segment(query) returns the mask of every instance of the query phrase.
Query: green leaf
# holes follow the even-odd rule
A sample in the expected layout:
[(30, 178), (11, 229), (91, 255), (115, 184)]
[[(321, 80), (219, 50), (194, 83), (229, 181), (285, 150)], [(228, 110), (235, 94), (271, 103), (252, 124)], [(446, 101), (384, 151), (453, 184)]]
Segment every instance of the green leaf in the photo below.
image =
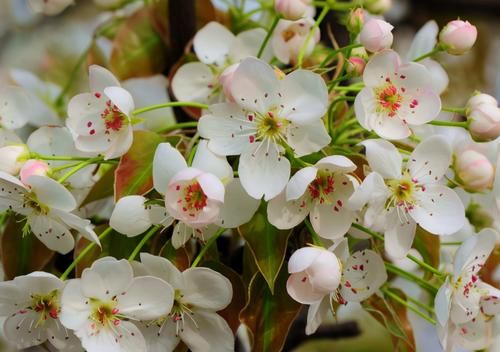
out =
[(157, 133), (141, 130), (136, 130), (134, 134), (133, 144), (127, 153), (123, 155), (115, 172), (115, 183), (114, 192), (116, 200), (128, 195), (142, 195), (148, 192), (153, 188), (152, 167), (154, 155), (156, 148), (163, 140)]
[(134, 77), (138, 77), (161, 73), (165, 67), (167, 50), (163, 40), (154, 27), (149, 9), (145, 8), (138, 11), (124, 21), (119, 27), (114, 38), (110, 61), (110, 68), (119, 79), (123, 80)]
[(283, 347), (291, 325), (296, 317), (301, 307), (299, 303), (294, 301), (286, 292), (287, 271), (282, 269), (276, 281), (276, 287), (273, 294), (265, 283), (263, 276), (259, 273), (255, 274), (250, 283), (248, 294), (249, 298), (247, 304), (240, 314), (240, 321), (246, 325), (249, 329), (253, 338), (253, 351), (274, 352), (280, 351)]
[(262, 203), (260, 207), (253, 217), (249, 222), (238, 229), (240, 234), (246, 241), (258, 268), (264, 277), (272, 293), (274, 289), (274, 284), (284, 260), (287, 246), (288, 239), (292, 231), (290, 230), (280, 230), (270, 224), (267, 219), (266, 203)]

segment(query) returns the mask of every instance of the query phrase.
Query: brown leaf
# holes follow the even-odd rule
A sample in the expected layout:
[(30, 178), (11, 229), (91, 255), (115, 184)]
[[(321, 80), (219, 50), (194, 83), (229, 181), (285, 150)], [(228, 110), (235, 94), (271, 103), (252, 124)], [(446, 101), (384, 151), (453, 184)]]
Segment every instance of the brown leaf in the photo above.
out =
[(170, 239), (162, 248), (159, 255), (164, 257), (173, 263), (180, 271), (184, 271), (190, 267), (190, 261), (189, 257), (185, 248), (183, 247), (176, 249), (172, 246)]
[(113, 196), (113, 190), (114, 178), (116, 166), (111, 166), (93, 186), (80, 206), (81, 207), (94, 201), (102, 199)]

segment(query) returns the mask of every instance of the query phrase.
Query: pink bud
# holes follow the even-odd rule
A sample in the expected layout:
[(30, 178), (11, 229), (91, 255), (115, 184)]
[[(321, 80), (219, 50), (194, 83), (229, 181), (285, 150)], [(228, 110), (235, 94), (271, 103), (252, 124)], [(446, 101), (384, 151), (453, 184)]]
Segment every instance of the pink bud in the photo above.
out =
[(393, 36), (391, 31), (394, 27), (389, 23), (385, 21), (378, 19), (370, 19), (364, 26), (360, 34), (360, 42), (368, 51), (373, 52), (377, 52), (386, 49), (390, 48), (393, 42)]
[(29, 156), (29, 151), (26, 145), (20, 144), (12, 145), (5, 146), (0, 148), (0, 171), (8, 173), (12, 175), (16, 175), (18, 173), (25, 161)]
[(467, 119), (470, 121), (469, 130), (472, 136), (476, 139), (484, 141), (496, 139), (500, 134), (500, 109), (497, 104), (497, 101), (492, 97), (486, 94), (477, 94), (470, 98), (466, 106), (466, 111)]
[(366, 61), (362, 58), (355, 56), (348, 58), (348, 62), (347, 71), (350, 75), (357, 77), (362, 75), (365, 67), (366, 65)]
[(475, 42), (477, 37), (477, 30), (475, 26), (466, 21), (459, 20), (455, 20), (448, 23), (441, 31), (439, 35), (440, 43), (444, 46), (446, 50), (449, 54), (458, 55), (464, 54), (466, 52), (471, 49)]
[[(299, 53), (306, 39), (309, 32), (314, 24), (314, 20), (310, 18), (304, 18), (296, 21), (280, 20), (272, 36), (272, 45), (275, 56), (281, 61), (286, 64), (295, 64)], [(312, 40), (310, 40), (305, 51), (305, 57), (311, 54), (315, 46), (320, 41), (320, 32), (317, 27), (314, 32)]]
[(308, 14), (311, 10), (312, 6), (311, 5), (311, 0), (275, 0), (275, 8), (278, 13), (285, 19), (290, 20), (297, 20), (303, 17)]
[(223, 88), (224, 93), (228, 101), (233, 102), (235, 101), (231, 93), (231, 86), (233, 77), (235, 72), (239, 66), (239, 62), (226, 68), (220, 76), (219, 81)]
[(290, 258), (288, 265), (288, 271), (291, 274), (287, 282), (287, 290), (289, 295), (298, 302), (305, 304), (310, 304), (319, 301), (326, 295), (335, 291), (339, 287), (341, 276), (341, 266), (337, 257), (331, 252), (325, 249), (317, 247), (304, 247), (294, 252)]
[(364, 9), (358, 8), (351, 12), (347, 25), (347, 26), (350, 32), (355, 33), (359, 33), (363, 26), (365, 22), (365, 14), (363, 10)]
[(466, 189), (473, 191), (483, 191), (492, 186), (495, 173), (494, 167), (485, 155), (475, 150), (469, 149), (456, 154), (455, 170), (460, 181), (462, 182)]
[(49, 165), (43, 161), (37, 160), (32, 159), (27, 161), (22, 167), (20, 171), (20, 179), (24, 184), (28, 184), (27, 181), (30, 176), (35, 175), (46, 176), (50, 169)]

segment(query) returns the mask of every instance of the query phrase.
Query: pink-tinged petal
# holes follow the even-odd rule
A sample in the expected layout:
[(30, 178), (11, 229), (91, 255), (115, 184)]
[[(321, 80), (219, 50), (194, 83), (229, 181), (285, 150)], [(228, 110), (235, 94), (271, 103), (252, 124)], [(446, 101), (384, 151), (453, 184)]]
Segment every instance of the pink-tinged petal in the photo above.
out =
[(430, 184), (425, 186), (425, 191), (421, 190), (417, 192), (415, 196), (417, 200), (414, 209), (409, 212), (410, 216), (424, 229), (434, 234), (441, 235), (450, 235), (460, 230), (465, 225), (465, 210), (463, 204), (457, 194), (452, 190), (447, 187), (437, 184)]
[[(256, 57), (261, 45), (262, 44), (267, 33), (264, 29), (260, 28), (256, 28), (248, 30), (239, 33), (236, 37), (232, 44), (230, 49), (229, 56), (231, 58), (231, 62), (239, 62), (244, 59), (248, 57)], [(272, 58), (273, 54), (270, 41), (264, 49), (261, 57), (264, 61), (269, 62)]]
[(452, 156), (451, 148), (448, 142), (441, 136), (432, 136), (423, 141), (416, 147), (411, 155), (407, 164), (407, 167), (411, 176), (420, 184), (434, 183), (438, 181), (443, 177), (451, 162)]
[(127, 196), (119, 199), (115, 206), (110, 218), (110, 227), (119, 232), (129, 237), (136, 236), (146, 231), (153, 224), (146, 209), (145, 204), (146, 198), (136, 195), (131, 196)]
[(103, 93), (106, 87), (120, 87), (120, 84), (118, 80), (110, 71), (103, 67), (98, 65), (90, 65), (89, 68), (89, 81), (90, 91), (93, 93)]
[(416, 227), (415, 221), (407, 214), (402, 215), (401, 212), (405, 213), (404, 210), (400, 210), (394, 207), (386, 216), (386, 230), (384, 236), (385, 240), (384, 243), (386, 252), (394, 259), (402, 259), (407, 255), (412, 246), (415, 235)]
[(22, 310), (13, 314), (6, 319), (3, 325), (3, 331), (7, 340), (15, 345), (18, 349), (22, 349), (41, 344), (47, 340), (47, 333), (44, 324), (37, 324), (40, 318), (40, 314), (32, 310)]
[(28, 96), (22, 88), (15, 86), (7, 86), (3, 87), (0, 87), (0, 125), (9, 129), (14, 129), (23, 127), (28, 121), (26, 114), (24, 109), (30, 108), (31, 106)]
[(385, 203), (385, 200), (389, 197), (390, 193), (381, 175), (376, 172), (372, 172), (367, 176), (365, 178), (359, 187), (357, 188), (349, 199), (347, 205), (351, 209), (357, 211), (362, 209), (366, 204), (374, 204)]
[(310, 167), (305, 167), (296, 172), (290, 179), (286, 187), (286, 195), (285, 200), (296, 200), (303, 196), (307, 189), (310, 183), (316, 178), (317, 172), (317, 168), (313, 166), (308, 166)]
[(397, 179), (401, 177), (402, 161), (402, 157), (401, 155), (393, 144), (383, 139), (368, 139), (361, 143), (366, 149), (366, 156), (371, 169), (387, 179)]
[(301, 272), (306, 270), (315, 260), (322, 252), (324, 249), (319, 248), (315, 247), (302, 247), (294, 252), (290, 258), (288, 262), (288, 272), (292, 274)]
[(359, 302), (366, 299), (377, 291), (387, 280), (387, 274), (385, 268), (383, 259), (375, 252), (371, 250), (356, 251), (349, 257), (344, 266), (342, 281), (340, 289), (340, 295), (342, 299), (348, 302)]
[(222, 203), (224, 202), (224, 198), (225, 190), (224, 186), (218, 177), (209, 173), (204, 173), (196, 178), (200, 185), (203, 191), (208, 198), (212, 200), (215, 200)]
[(224, 309), (232, 301), (233, 291), (231, 282), (221, 274), (209, 268), (190, 268), (181, 273), (185, 284), (183, 291), (184, 296), (182, 300), (196, 307), (217, 311)]
[(322, 120), (321, 119), (313, 121), (304, 125), (291, 124), (288, 126), (286, 140), (292, 148), (296, 156), (300, 157), (306, 155), (319, 151), (330, 143), (331, 139)]
[(368, 62), (363, 73), (363, 81), (367, 87), (376, 87), (385, 83), (385, 79), (389, 77), (390, 78), (398, 71), (400, 63), (400, 59), (398, 54), (391, 50), (386, 50), (372, 56)]
[(235, 37), (226, 27), (216, 22), (210, 22), (198, 31), (193, 40), (193, 45), (195, 53), (200, 61), (206, 64), (213, 64), (216, 66), (222, 66), (226, 60)]
[(279, 194), (285, 187), (289, 179), (291, 170), (289, 160), (278, 152), (278, 146), (270, 143), (257, 142), (252, 149), (241, 155), (238, 170), (241, 183), (243, 187), (252, 198), (259, 199), (263, 197), (266, 200), (270, 200)]
[(33, 234), (48, 248), (62, 254), (66, 254), (74, 249), (75, 241), (68, 227), (52, 218), (47, 215), (36, 215), (34, 213), (28, 216), (28, 223)]
[(118, 304), (116, 308), (119, 309), (119, 313), (129, 318), (136, 320), (147, 320), (156, 319), (170, 312), (174, 301), (174, 290), (170, 284), (161, 279), (150, 276), (135, 277), (128, 288), (117, 297)]
[(372, 129), (381, 137), (385, 139), (392, 140), (397, 140), (404, 139), (410, 136), (412, 132), (409, 128), (407, 123), (398, 117), (392, 117), (385, 115), (378, 115), (372, 123)]
[(322, 323), (330, 309), (330, 297), (331, 296), (327, 295), (319, 302), (312, 303), (309, 307), (307, 315), (306, 335), (310, 335), (315, 333), (318, 328)]
[(132, 268), (126, 259), (118, 260), (109, 257), (105, 257), (94, 262), (91, 267), (84, 270), (81, 277), (83, 296), (90, 297), (94, 297), (103, 300), (108, 300), (115, 296), (121, 295), (129, 286), (133, 277)]
[(226, 185), (224, 202), (221, 206), (218, 218), (215, 223), (219, 226), (225, 228), (235, 228), (249, 222), (257, 210), (260, 204), (260, 200), (250, 197), (246, 192), (242, 186), (240, 180), (236, 178)]
[(234, 73), (230, 90), (232, 96), (237, 104), (250, 111), (265, 114), (269, 108), (275, 107), (282, 98), (283, 94), (279, 92), (280, 84), (277, 75), (270, 65), (261, 60), (254, 58), (247, 58), (241, 62), (238, 68)]
[(481, 230), (478, 235), (469, 237), (468, 239), (464, 241), (455, 254), (454, 267), (454, 280), (457, 280), (460, 275), (464, 275), (466, 277), (472, 277), (472, 275), (476, 275), (483, 266), (489, 256), (495, 247), (496, 244), (497, 234), (493, 229), (487, 228)]
[(221, 156), (214, 153), (208, 148), (208, 141), (204, 140), (200, 140), (198, 144), (194, 158), (192, 164), (193, 167), (214, 175), (218, 177), (221, 181), (225, 183), (231, 181), (233, 178), (233, 171), (231, 166), (228, 162), (225, 156)]
[(279, 229), (290, 229), (301, 223), (309, 213), (312, 205), (311, 201), (305, 197), (300, 198), (287, 201), (286, 199), (285, 192), (281, 192), (280, 194), (268, 202), (267, 211), (268, 220), (273, 225)]
[(160, 278), (169, 283), (176, 289), (183, 289), (184, 285), (182, 275), (180, 271), (167, 259), (159, 256), (155, 256), (145, 252), (140, 253), (141, 262), (145, 267), (149, 275), (151, 275)]
[(208, 146), (211, 151), (220, 155), (239, 155), (251, 146), (255, 137), (257, 131), (255, 122), (250, 120), (245, 113), (237, 104), (231, 103), (214, 104), (210, 108), (210, 114), (202, 116), (198, 124), (198, 130), (201, 136), (209, 140)]
[(181, 170), (187, 168), (187, 164), (184, 158), (177, 149), (173, 147), (168, 143), (160, 143), (156, 149), (153, 161), (153, 175), (154, 187), (160, 194), (164, 194), (166, 192), (168, 185), (173, 177)]
[(434, 47), (437, 41), (437, 35), (439, 31), (439, 28), (435, 20), (430, 20), (423, 25), (417, 32), (414, 37), (407, 55), (407, 60), (411, 61), (431, 51)]
[(203, 63), (199, 62), (192, 62), (181, 66), (176, 72), (172, 80), (171, 87), (176, 98), (180, 101), (191, 101), (203, 103), (208, 103), (213, 101), (214, 93), (216, 78), (210, 69), (210, 67)]
[(339, 286), (341, 279), (341, 264), (335, 254), (327, 250), (320, 250), (319, 255), (316, 257), (311, 265), (305, 269), (311, 284), (316, 292), (329, 293), (334, 292)]
[(348, 158), (344, 156), (340, 155), (333, 155), (322, 158), (316, 164), (319, 170), (323, 170), (327, 172), (333, 172), (348, 173), (353, 172), (357, 168), (355, 164)]
[(441, 100), (438, 95), (433, 91), (429, 90), (425, 90), (411, 95), (411, 97), (409, 100), (406, 112), (402, 117), (408, 124), (413, 125), (422, 125), (433, 120), (438, 116), (441, 111)]
[(72, 194), (62, 185), (56, 181), (46, 176), (33, 175), (28, 178), (28, 184), (30, 185), (31, 189), (36, 195), (38, 200), (43, 204), (49, 207), (64, 211), (73, 211), (76, 207), (76, 202)]
[(437, 320), (441, 326), (446, 326), (449, 318), (451, 305), (451, 301), (452, 289), (449, 282), (447, 277), (445, 282), (439, 289), (435, 297), (434, 303), (436, 315)]
[(281, 103), (283, 106), (281, 110), (280, 116), (284, 117), (298, 125), (304, 125), (319, 120), (326, 112), (328, 105), (328, 91), (325, 83), (321, 76), (310, 71), (306, 70), (296, 70), (286, 76), (280, 82), (280, 86), (279, 91), (282, 95)]
[(305, 272), (299, 272), (291, 274), (287, 281), (286, 287), (289, 295), (296, 301), (303, 304), (311, 304), (320, 301), (326, 295), (323, 293), (319, 293), (315, 292)]
[(108, 87), (104, 89), (104, 93), (126, 116), (130, 116), (135, 107), (134, 102), (132, 96), (128, 91), (123, 88), (119, 87)]
[(335, 176), (335, 188), (329, 199), (330, 201), (322, 204), (318, 203), (312, 208), (310, 215), (310, 220), (315, 231), (322, 237), (330, 239), (335, 239), (343, 236), (350, 228), (356, 216), (355, 212), (346, 207), (348, 200), (354, 192), (354, 188), (352, 182), (345, 176), (343, 175), (339, 177)]

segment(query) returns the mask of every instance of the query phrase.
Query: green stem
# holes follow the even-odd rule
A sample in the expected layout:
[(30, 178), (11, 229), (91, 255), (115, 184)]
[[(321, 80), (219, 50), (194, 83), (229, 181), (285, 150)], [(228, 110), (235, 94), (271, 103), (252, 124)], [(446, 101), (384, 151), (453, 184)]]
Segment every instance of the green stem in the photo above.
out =
[(400, 297), (394, 293), (389, 289), (385, 287), (381, 289), (383, 293), (390, 297), (397, 302), (405, 306), (410, 310), (433, 325), (436, 325), (436, 321), (412, 306), (405, 300)]
[[(92, 242), (86, 246), (78, 256), (68, 267), (64, 273), (60, 276), (60, 279), (64, 281), (69, 275), (79, 262), (97, 245), (96, 242)], [(98, 237), (100, 241), (101, 241), (112, 232), (112, 228), (108, 226)]]
[(407, 280), (415, 283), (433, 295), (437, 293), (438, 289), (431, 284), (427, 281), (423, 279), (412, 273), (406, 271), (398, 267), (391, 263), (385, 262), (385, 266), (388, 272), (390, 272)]
[[(76, 162), (76, 163), (65, 164), (63, 165), (51, 168), (52, 173), (53, 172), (56, 172), (69, 168), (77, 166), (81, 163), (80, 162)], [(119, 162), (116, 160), (103, 160), (101, 161), (96, 161), (100, 164), (111, 164), (115, 165)]]
[(303, 63), (304, 58), (306, 49), (307, 49), (309, 43), (313, 36), (315, 31), (326, 16), (327, 14), (330, 10), (330, 8), (328, 4), (326, 4), (323, 8), (320, 14), (315, 22), (313, 26), (310, 30), (306, 38), (304, 43), (301, 48), (298, 55), (297, 62), (297, 67), (301, 68)]
[(340, 53), (342, 53), (347, 50), (353, 49), (358, 47), (362, 47), (362, 45), (357, 43), (353, 43), (338, 49), (336, 49), (330, 52), (326, 58), (321, 62), (320, 67), (325, 67), (326, 65), (332, 58)]
[(74, 174), (80, 170), (91, 164), (98, 162), (102, 160), (102, 157), (98, 157), (90, 159), (81, 162), (80, 163), (67, 172), (57, 180), (57, 182), (62, 183), (65, 181)]
[(267, 33), (265, 38), (261, 45), (257, 54), (257, 58), (261, 58), (262, 54), (263, 54), (264, 50), (268, 43), (280, 19), (280, 14), (276, 15), (272, 23), (270, 28)]
[(325, 247), (320, 237), (314, 229), (308, 218), (306, 217), (304, 221), (305, 224), (312, 237), (313, 243), (315, 245), (321, 247)]
[(197, 256), (191, 265), (192, 268), (197, 267), (204, 256), (210, 247), (211, 246), (215, 243), (218, 237), (223, 234), (226, 229), (225, 228), (221, 228), (211, 237), (208, 240), (202, 248)]
[(337, 86), (339, 87), (335, 87), (334, 90), (339, 91), (353, 92), (357, 92), (361, 91), (364, 87), (356, 86)]
[(435, 312), (434, 308), (431, 307), (410, 296), (408, 294), (406, 297), (408, 301), (412, 302), (412, 303), (421, 308), (427, 311), (432, 314), (435, 314)]
[(184, 129), (197, 128), (198, 122), (185, 122), (181, 123), (179, 123), (169, 126), (159, 132), (163, 133), (167, 133), (178, 129)]
[(465, 115), (466, 111), (466, 108), (462, 108), (446, 107), (442, 107), (441, 110), (443, 111), (450, 112), (462, 115)]
[(429, 52), (420, 56), (413, 60), (413, 61), (417, 62), (429, 57), (430, 57), (437, 53), (442, 51), (442, 48), (438, 46), (437, 46)]
[(197, 150), (197, 144), (196, 144), (200, 137), (199, 133), (197, 132), (191, 139), (189, 143), (186, 148), (186, 153), (188, 153), (187, 162), (188, 165), (191, 166), (195, 155)]
[(61, 106), (63, 102), (64, 96), (66, 95), (74, 81), (78, 71), (87, 57), (89, 51), (92, 45), (88, 45), (90, 46), (80, 55), (76, 64), (70, 73), (68, 80), (54, 102), (55, 106)]
[(459, 122), (455, 121), (446, 121), (438, 120), (434, 120), (427, 123), (430, 125), (440, 126), (455, 127), (459, 127), (467, 129), (470, 123), (470, 121), (463, 121)]
[(43, 155), (36, 153), (32, 152), (31, 154), (30, 152), (30, 159), (46, 160), (63, 161), (86, 161), (94, 158), (84, 157), (64, 156), (57, 156)]
[(132, 112), (132, 115), (136, 115), (150, 111), (166, 108), (173, 107), (191, 107), (203, 109), (207, 109), (208, 105), (200, 103), (194, 102), (167, 102), (169, 103), (165, 103), (153, 105), (137, 109)]
[(129, 261), (133, 261), (135, 258), (139, 253), (146, 243), (152, 236), (156, 234), (159, 229), (160, 229), (161, 225), (155, 225), (146, 233), (139, 243), (135, 248), (131, 254), (128, 259)]

